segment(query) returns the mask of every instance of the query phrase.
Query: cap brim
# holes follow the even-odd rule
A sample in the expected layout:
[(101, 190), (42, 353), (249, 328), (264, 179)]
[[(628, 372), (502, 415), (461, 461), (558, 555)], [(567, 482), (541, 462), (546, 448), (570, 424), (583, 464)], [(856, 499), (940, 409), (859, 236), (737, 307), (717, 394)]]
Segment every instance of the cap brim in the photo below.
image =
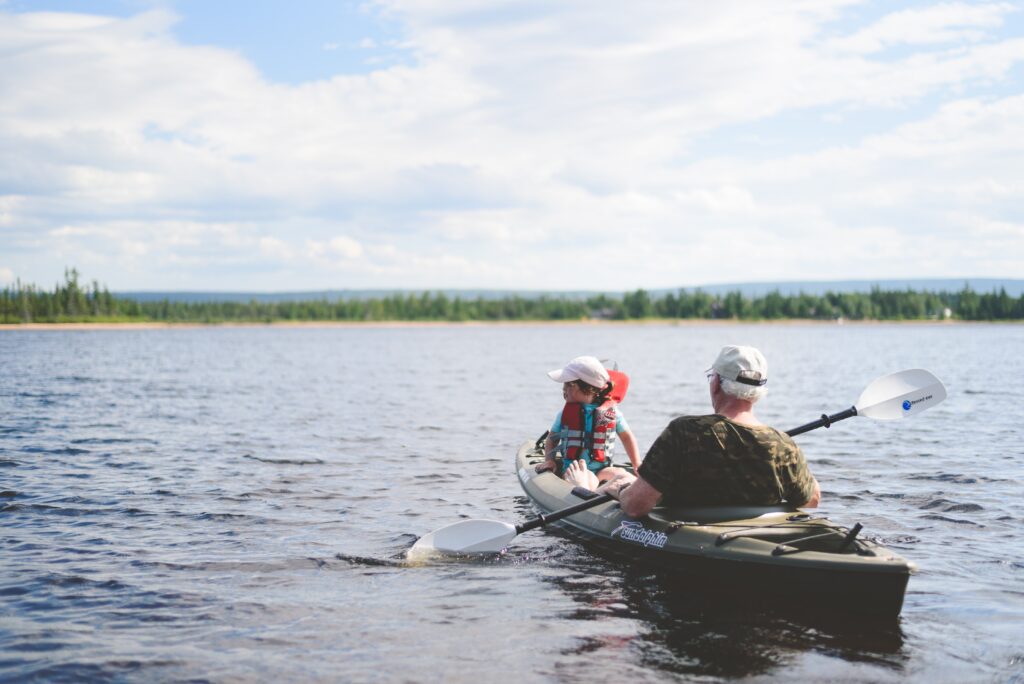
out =
[(553, 380), (557, 382), (564, 383), (580, 379), (569, 371), (563, 368), (554, 370), (548, 372), (548, 376)]

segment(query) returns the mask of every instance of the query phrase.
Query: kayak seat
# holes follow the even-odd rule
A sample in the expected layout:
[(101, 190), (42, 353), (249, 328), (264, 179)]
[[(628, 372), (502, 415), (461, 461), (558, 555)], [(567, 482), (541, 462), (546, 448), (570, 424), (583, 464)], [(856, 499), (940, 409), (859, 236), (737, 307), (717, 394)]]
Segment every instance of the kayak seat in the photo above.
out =
[(768, 517), (776, 518), (780, 513), (803, 514), (796, 508), (780, 505), (778, 506), (734, 506), (712, 507), (657, 507), (647, 515), (651, 518), (661, 522), (672, 523), (678, 521), (684, 521), (707, 525), (725, 522), (734, 524), (738, 521), (753, 520)]

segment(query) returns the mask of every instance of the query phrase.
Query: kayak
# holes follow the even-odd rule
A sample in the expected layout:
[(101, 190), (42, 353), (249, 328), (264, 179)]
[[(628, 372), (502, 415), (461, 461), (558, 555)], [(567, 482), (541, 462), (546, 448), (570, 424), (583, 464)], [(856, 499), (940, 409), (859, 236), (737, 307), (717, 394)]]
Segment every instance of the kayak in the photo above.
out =
[[(860, 614), (893, 619), (901, 612), (909, 576), (916, 572), (916, 565), (881, 545), (859, 536), (860, 524), (848, 530), (820, 515), (783, 505), (766, 507), (657, 507), (642, 519), (626, 517), (616, 501), (609, 501), (558, 520), (559, 528), (607, 555), (629, 562), (682, 573), (687, 589), (722, 589), (734, 596), (738, 594), (816, 612)], [(519, 482), (536, 509), (543, 515), (578, 504), (590, 495), (550, 472), (536, 473), (535, 466), (543, 461), (542, 446), (530, 440), (519, 448), (515, 463)]]

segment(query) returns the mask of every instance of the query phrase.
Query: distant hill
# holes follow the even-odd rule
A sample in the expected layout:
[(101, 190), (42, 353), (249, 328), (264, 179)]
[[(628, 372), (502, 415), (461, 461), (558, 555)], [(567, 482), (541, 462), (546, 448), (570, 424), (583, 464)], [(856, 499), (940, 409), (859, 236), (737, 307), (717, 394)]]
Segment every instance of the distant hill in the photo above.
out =
[[(1018, 297), (1024, 292), (1024, 279), (972, 278), (951, 278), (947, 279), (856, 280), (834, 281), (791, 281), (715, 284), (698, 286), (703, 291), (712, 294), (724, 294), (731, 291), (739, 291), (746, 297), (759, 297), (776, 290), (783, 295), (793, 295), (801, 293), (819, 295), (829, 292), (840, 293), (869, 292), (876, 287), (885, 290), (905, 290), (909, 289), (920, 292), (956, 292), (962, 290), (966, 284), (977, 293), (989, 293), (1004, 288), (1009, 296)], [(675, 291), (680, 288), (653, 290), (657, 295)], [(691, 292), (698, 287), (686, 287)]]
[[(747, 297), (759, 297), (776, 290), (783, 295), (805, 294), (820, 295), (829, 292), (868, 292), (875, 287), (885, 290), (912, 290), (920, 292), (958, 292), (967, 284), (976, 292), (987, 293), (1004, 288), (1009, 296), (1016, 298), (1024, 294), (1024, 279), (970, 278), (953, 278), (949, 279), (925, 279), (767, 282), (712, 284), (650, 290), (651, 295), (660, 296), (683, 289), (691, 292), (698, 289), (716, 295), (737, 291)], [(328, 290), (281, 292), (201, 292), (179, 291), (175, 292), (137, 291), (115, 292), (115, 296), (142, 301), (205, 302), (237, 302), (326, 301), (376, 299), (397, 295), (405, 296), (422, 294), (423, 290), (375, 290)], [(430, 289), (431, 293), (442, 292), (450, 298), (495, 300), (515, 296), (534, 299), (543, 296), (572, 299), (584, 299), (600, 291), (482, 290)], [(605, 292), (612, 296), (621, 296), (623, 292)]]

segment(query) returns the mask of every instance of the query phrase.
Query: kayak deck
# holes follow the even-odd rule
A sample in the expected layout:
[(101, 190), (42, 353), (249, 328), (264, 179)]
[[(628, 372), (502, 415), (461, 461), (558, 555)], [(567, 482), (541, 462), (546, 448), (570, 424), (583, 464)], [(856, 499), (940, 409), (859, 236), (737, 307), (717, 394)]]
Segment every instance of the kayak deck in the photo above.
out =
[[(909, 577), (916, 569), (914, 565), (883, 546), (857, 536), (857, 532), (835, 524), (823, 516), (784, 506), (758, 507), (659, 507), (640, 520), (624, 516), (617, 502), (611, 500), (558, 522), (563, 530), (606, 553), (625, 560), (686, 573), (708, 586), (708, 582), (730, 591), (747, 590), (763, 598), (776, 598), (851, 612), (885, 616), (899, 615)], [(570, 484), (550, 472), (537, 474), (534, 467), (543, 460), (542, 450), (532, 442), (525, 442), (516, 455), (516, 470), (521, 486), (536, 508), (546, 514), (581, 502)]]

